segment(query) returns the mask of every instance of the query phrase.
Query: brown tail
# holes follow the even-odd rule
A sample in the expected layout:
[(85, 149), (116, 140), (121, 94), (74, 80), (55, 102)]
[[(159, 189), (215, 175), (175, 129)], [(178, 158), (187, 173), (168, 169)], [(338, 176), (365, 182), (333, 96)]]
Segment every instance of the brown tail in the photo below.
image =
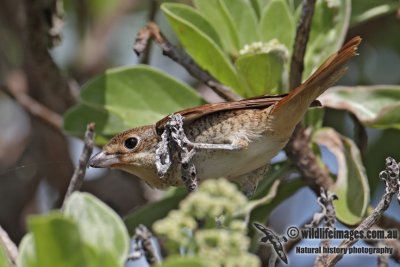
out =
[(344, 64), (351, 58), (357, 55), (357, 49), (362, 37), (356, 36), (348, 42), (336, 53), (332, 55), (301, 85), (293, 90), (285, 97), (278, 102), (271, 111), (271, 122), (276, 130), (277, 131), (291, 130), (292, 131), (295, 125), (301, 120), (311, 103), (338, 80), (341, 78), (346, 71)]

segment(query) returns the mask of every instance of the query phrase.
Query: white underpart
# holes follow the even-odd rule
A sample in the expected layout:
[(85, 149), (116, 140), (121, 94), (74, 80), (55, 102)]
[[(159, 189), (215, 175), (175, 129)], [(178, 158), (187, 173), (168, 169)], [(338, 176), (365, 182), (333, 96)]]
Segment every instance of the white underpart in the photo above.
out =
[(267, 136), (263, 135), (256, 138), (250, 138), (248, 147), (240, 150), (199, 150), (194, 157), (194, 161), (199, 179), (210, 179), (222, 177), (231, 178), (245, 174), (266, 165), (282, 148), (286, 144), (278, 142), (274, 138), (273, 136)]

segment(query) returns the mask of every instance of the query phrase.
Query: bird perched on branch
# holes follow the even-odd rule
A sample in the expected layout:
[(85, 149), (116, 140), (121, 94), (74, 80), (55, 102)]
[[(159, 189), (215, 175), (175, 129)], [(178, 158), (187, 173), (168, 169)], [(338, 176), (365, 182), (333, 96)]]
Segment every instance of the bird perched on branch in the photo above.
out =
[[(357, 48), (361, 41), (361, 37), (355, 37), (348, 42), (336, 53), (331, 56), (302, 84), (287, 94), (276, 96), (264, 96), (246, 99), (238, 101), (208, 104), (176, 112), (182, 116), (184, 132), (192, 144), (198, 144), (201, 149), (197, 149), (193, 157), (193, 162), (196, 167), (197, 176), (200, 180), (224, 177), (241, 185), (242, 191), (249, 196), (254, 192), (259, 181), (264, 175), (267, 170), (269, 161), (285, 146), (292, 134), (296, 125), (300, 122), (307, 110), (322, 93), (336, 82), (346, 71), (345, 63), (356, 54)], [(117, 135), (104, 146), (102, 151), (93, 157), (88, 164), (92, 167), (121, 169), (137, 176), (153, 187), (162, 189), (171, 186), (178, 186), (183, 185), (181, 177), (181, 164), (175, 161), (171, 163), (171, 167), (162, 179), (160, 178), (156, 165), (156, 153), (157, 147), (161, 140), (161, 135), (170, 117), (166, 117), (153, 125), (144, 126), (128, 130)]]

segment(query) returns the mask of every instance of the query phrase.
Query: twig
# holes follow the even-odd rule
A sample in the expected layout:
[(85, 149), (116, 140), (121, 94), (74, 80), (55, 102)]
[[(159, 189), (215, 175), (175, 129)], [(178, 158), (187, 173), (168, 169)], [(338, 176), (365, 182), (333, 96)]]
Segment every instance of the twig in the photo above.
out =
[[(336, 216), (335, 209), (333, 205), (333, 201), (338, 199), (335, 193), (330, 192), (321, 187), (321, 192), (318, 198), (318, 203), (321, 208), (321, 212), (315, 214), (313, 219), (309, 226), (310, 227), (314, 227), (318, 226), (321, 220), (325, 218), (325, 228), (334, 229), (336, 220)], [(315, 262), (315, 266), (322, 267), (326, 265), (327, 258), (329, 254), (323, 253), (318, 255)], [(325, 248), (329, 248), (331, 242), (328, 238), (321, 241), (321, 247)]]
[(5, 89), (15, 98), (18, 103), (34, 116), (39, 118), (54, 128), (59, 131), (62, 127), (62, 117), (57, 113), (48, 108), (37, 101), (28, 95), (28, 90), (26, 76), (23, 72), (17, 70), (11, 72), (7, 75), (7, 79)]
[(291, 89), (293, 89), (300, 85), (302, 81), (302, 75), (304, 68), (304, 58), (309, 37), (311, 25), (312, 18), (314, 13), (314, 9), (316, 0), (302, 0), (302, 13), (297, 28), (290, 68), (289, 85)]
[(313, 227), (317, 227), (324, 218), (325, 220), (325, 227), (335, 228), (334, 227), (336, 221), (336, 217), (335, 210), (333, 205), (333, 201), (338, 199), (335, 193), (330, 192), (326, 190), (323, 188), (321, 188), (320, 196), (317, 199), (318, 204), (321, 208), (321, 212), (319, 212), (315, 213), (311, 222), (304, 227), (308, 228)]
[[(156, 0), (149, 0), (148, 3), (149, 7), (148, 10), (148, 20), (149, 22), (153, 22), (157, 13), (158, 7), (158, 1)], [(148, 48), (144, 50), (143, 54), (140, 60), (140, 63), (143, 64), (148, 64), (151, 50), (150, 48), (151, 46), (151, 39), (150, 39), (147, 45)]]
[[(380, 178), (385, 181), (386, 185), (386, 189), (385, 193), (375, 209), (355, 230), (358, 231), (364, 231), (371, 228), (379, 219), (382, 215), (388, 208), (391, 202), (392, 198), (394, 194), (399, 194), (399, 165), (393, 158), (389, 157), (386, 160), (386, 170), (381, 172), (379, 175)], [(328, 259), (326, 266), (331, 267), (335, 265), (345, 254), (332, 254)], [(340, 243), (339, 248), (347, 248), (355, 244), (359, 240), (355, 239), (353, 240), (345, 240)]]
[[(326, 189), (333, 185), (333, 181), (326, 169), (321, 168), (317, 161), (317, 158), (309, 146), (308, 136), (303, 128), (299, 124), (295, 129), (293, 134), (285, 148), (285, 151), (288, 157), (293, 161), (300, 171), (305, 180), (314, 191), (319, 195), (319, 188), (322, 187)], [(299, 23), (297, 27), (295, 40), (291, 62), (289, 82), (290, 88), (293, 89), (301, 84), (302, 74), (304, 67), (304, 57), (309, 36), (312, 18), (313, 16), (315, 4), (316, 0), (304, 0), (302, 4), (302, 14)]]
[(90, 122), (87, 126), (87, 129), (85, 133), (84, 144), (83, 150), (79, 159), (79, 163), (75, 170), (64, 198), (63, 207), (65, 206), (65, 202), (74, 191), (79, 190), (82, 184), (85, 175), (88, 162), (93, 150), (94, 142), (94, 136), (95, 124)]
[(129, 255), (127, 260), (136, 260), (140, 258), (144, 254), (145, 257), (148, 263), (152, 265), (155, 264), (160, 264), (160, 261), (158, 256), (157, 255), (156, 250), (153, 245), (152, 240), (153, 235), (147, 227), (143, 225), (139, 225), (135, 230), (135, 235), (133, 238), (136, 244), (136, 246), (133, 250), (133, 252)]
[(8, 259), (12, 265), (12, 266), (16, 266), (16, 262), (18, 257), (18, 251), (17, 247), (13, 241), (10, 238), (5, 230), (0, 226), (0, 246), (3, 246), (7, 255)]
[(178, 48), (171, 44), (168, 40), (160, 31), (159, 27), (153, 22), (149, 22), (147, 26), (140, 31), (137, 36), (133, 48), (137, 55), (141, 55), (146, 49), (148, 45), (150, 39), (152, 39), (159, 45), (162, 50), (164, 55), (170, 58), (178, 63), (186, 69), (190, 74), (203, 82), (208, 86), (222, 98), (228, 101), (234, 101), (239, 100), (242, 98), (231, 91), (233, 90), (228, 87), (219, 83), (217, 80), (199, 66), (197, 64), (186, 52)]

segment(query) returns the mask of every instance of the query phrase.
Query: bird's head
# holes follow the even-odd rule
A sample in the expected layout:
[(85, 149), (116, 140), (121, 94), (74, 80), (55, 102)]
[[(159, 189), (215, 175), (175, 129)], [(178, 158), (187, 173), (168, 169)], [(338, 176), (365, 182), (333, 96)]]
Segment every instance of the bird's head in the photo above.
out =
[(149, 182), (152, 179), (156, 177), (158, 179), (155, 163), (155, 151), (158, 139), (154, 126), (144, 126), (142, 127), (134, 128), (121, 133), (112, 138), (103, 148), (101, 152), (92, 157), (89, 162), (89, 167), (100, 168), (113, 168), (122, 170), (133, 174)]

